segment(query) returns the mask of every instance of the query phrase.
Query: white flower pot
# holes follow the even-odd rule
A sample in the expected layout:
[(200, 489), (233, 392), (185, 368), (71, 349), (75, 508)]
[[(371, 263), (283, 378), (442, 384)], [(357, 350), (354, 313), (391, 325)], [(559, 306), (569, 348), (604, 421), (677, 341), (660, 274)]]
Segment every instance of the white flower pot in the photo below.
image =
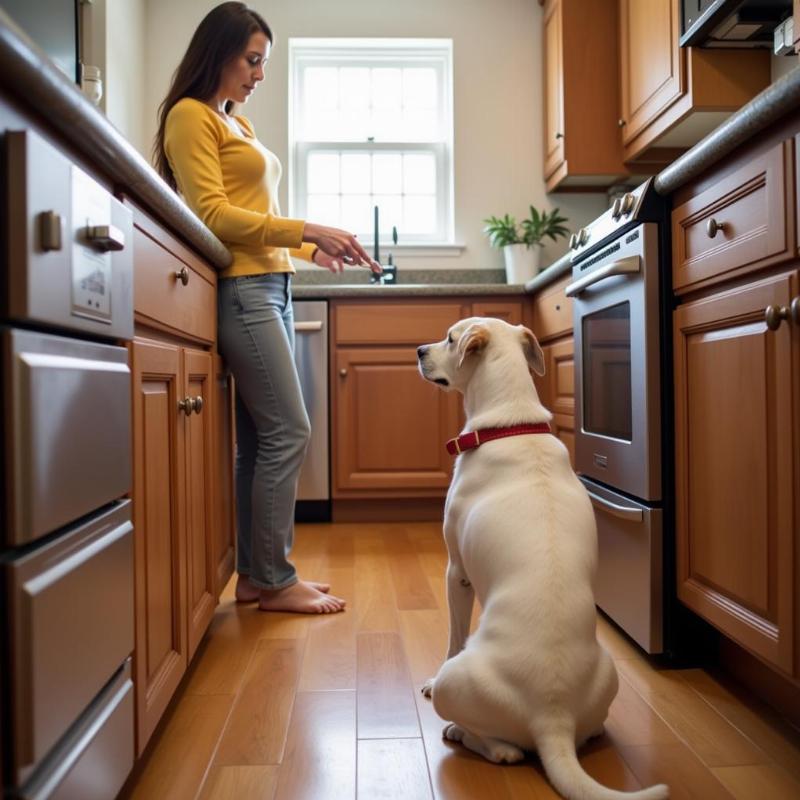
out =
[(503, 247), (506, 271), (506, 279), (508, 284), (523, 284), (532, 279), (539, 272), (541, 249), (540, 245), (534, 245), (529, 248), (524, 244), (511, 244)]

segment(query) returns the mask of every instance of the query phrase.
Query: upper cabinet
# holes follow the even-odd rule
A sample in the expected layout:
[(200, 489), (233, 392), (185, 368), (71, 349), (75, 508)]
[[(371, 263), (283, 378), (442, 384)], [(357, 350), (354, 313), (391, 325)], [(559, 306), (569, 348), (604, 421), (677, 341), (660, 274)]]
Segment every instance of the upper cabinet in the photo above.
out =
[(617, 41), (619, 33), (616, 3), (605, 0), (548, 0), (543, 9), (544, 135), (544, 174), (548, 191), (567, 188), (600, 188), (608, 186), (626, 175), (617, 121), (619, 117), (619, 70)]
[(621, 100), (618, 124), (622, 132), (623, 157), (626, 163), (641, 161), (655, 165), (673, 160), (678, 151), (691, 147), (770, 83), (770, 55), (768, 50), (719, 50), (696, 48), (680, 48), (679, 0), (619, 0), (620, 83)]

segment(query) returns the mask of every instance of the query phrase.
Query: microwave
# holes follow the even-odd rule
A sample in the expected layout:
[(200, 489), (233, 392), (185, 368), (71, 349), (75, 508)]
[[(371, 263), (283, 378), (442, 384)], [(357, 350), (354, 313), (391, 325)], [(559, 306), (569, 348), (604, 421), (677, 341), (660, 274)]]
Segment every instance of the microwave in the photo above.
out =
[(681, 0), (681, 31), (680, 46), (695, 46), (725, 48), (746, 48), (759, 47), (772, 48), (774, 28), (792, 13), (792, 0)]

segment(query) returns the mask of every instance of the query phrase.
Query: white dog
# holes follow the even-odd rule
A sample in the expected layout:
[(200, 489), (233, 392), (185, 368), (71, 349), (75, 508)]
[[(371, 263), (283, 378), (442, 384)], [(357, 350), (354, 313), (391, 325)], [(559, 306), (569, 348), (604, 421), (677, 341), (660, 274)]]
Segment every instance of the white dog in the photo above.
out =
[[(446, 502), (444, 532), (449, 558), (446, 580), (450, 620), (449, 648), (444, 664), (423, 689), (442, 718), (453, 721), (444, 728), (444, 738), (458, 742), (496, 763), (523, 760), (523, 750), (537, 750), (550, 782), (569, 800), (658, 800), (669, 796), (664, 784), (631, 793), (610, 790), (588, 776), (577, 759), (576, 748), (601, 731), (619, 683), (614, 663), (595, 638), (596, 616), (592, 585), (598, 556), (594, 515), (586, 492), (571, 468), (566, 447), (549, 433), (508, 433), (509, 426), (531, 425), (533, 431), (545, 428), (552, 415), (541, 405), (528, 369), (544, 375), (543, 352), (530, 330), (494, 319), (470, 318), (452, 325), (445, 340), (418, 348), (419, 367), (424, 379), (464, 393), (467, 431), (450, 447), (459, 454)], [(478, 631), (467, 640), (475, 593), (483, 610)]]

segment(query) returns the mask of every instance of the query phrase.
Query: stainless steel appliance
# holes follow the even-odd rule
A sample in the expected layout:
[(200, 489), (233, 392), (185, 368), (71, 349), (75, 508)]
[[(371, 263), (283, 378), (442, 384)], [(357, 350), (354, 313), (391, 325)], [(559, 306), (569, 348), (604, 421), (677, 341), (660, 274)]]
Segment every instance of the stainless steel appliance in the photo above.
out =
[(299, 479), (296, 510), (296, 520), (301, 521), (327, 521), (331, 519), (329, 443), (328, 312), (326, 301), (295, 301), (293, 305), (295, 337), (295, 359), (307, 412), (311, 423), (311, 438)]
[(0, 566), (5, 601), (2, 606), (2, 743), (7, 785), (14, 798), (114, 798), (125, 781), (134, 760), (133, 693), (130, 660), (134, 639), (133, 598), (133, 532), (130, 500), (124, 499), (131, 486), (131, 379), (124, 340), (133, 336), (132, 279), (132, 215), (114, 196), (31, 130), (2, 133), (3, 243), (0, 301), (0, 361), (2, 372), (3, 503)]
[(670, 363), (666, 351), (670, 337), (665, 334), (668, 269), (662, 268), (666, 241), (666, 205), (654, 192), (651, 180), (615, 201), (613, 207), (571, 239), (573, 279), (565, 291), (574, 301), (576, 392), (575, 466), (595, 508), (598, 530), (599, 560), (596, 597), (598, 605), (650, 654), (664, 651), (664, 592), (672, 560), (665, 543), (665, 502), (669, 493), (664, 478), (672, 473), (663, 463), (670, 450), (666, 438), (670, 420), (669, 405), (662, 392), (662, 376)]
[(771, 49), (773, 45), (773, 31), (780, 22), (792, 14), (792, 0), (681, 0), (681, 31), (680, 46), (694, 46), (736, 48), (762, 47)]

